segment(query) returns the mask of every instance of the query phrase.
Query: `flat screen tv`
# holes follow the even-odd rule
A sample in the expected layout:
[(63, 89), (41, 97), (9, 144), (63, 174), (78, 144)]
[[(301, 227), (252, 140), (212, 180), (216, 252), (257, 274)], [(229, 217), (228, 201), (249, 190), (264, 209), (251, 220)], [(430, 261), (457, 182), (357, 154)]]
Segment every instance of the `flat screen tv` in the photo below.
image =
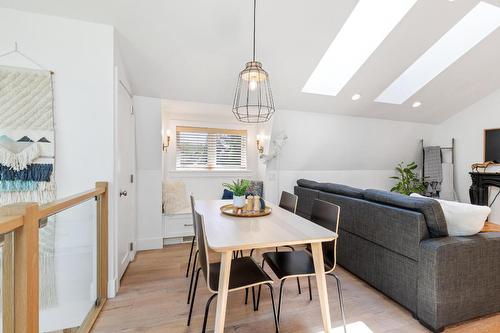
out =
[(498, 129), (489, 129), (485, 130), (484, 135), (484, 158), (485, 162), (492, 161), (496, 163), (500, 163), (500, 128)]

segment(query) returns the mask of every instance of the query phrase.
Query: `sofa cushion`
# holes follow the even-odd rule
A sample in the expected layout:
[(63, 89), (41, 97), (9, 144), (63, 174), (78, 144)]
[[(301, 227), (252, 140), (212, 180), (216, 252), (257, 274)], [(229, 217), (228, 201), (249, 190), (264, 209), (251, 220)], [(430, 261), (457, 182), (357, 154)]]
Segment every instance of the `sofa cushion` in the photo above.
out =
[(316, 190), (320, 190), (320, 186), (321, 184), (315, 181), (313, 181), (305, 179), (298, 179), (297, 182), (298, 186)]
[(337, 194), (350, 197), (362, 199), (364, 196), (364, 190), (353, 187), (352, 187), (345, 185), (330, 183), (320, 183), (319, 186), (319, 190), (325, 192)]
[(343, 237), (344, 231), (354, 234), (387, 249), (411, 259), (418, 261), (419, 255), (419, 247), (422, 240), (429, 238), (429, 232), (423, 214), (410, 210), (390, 206), (355, 198), (348, 197), (330, 193), (320, 192), (319, 199), (336, 204), (340, 207), (339, 239)]
[(364, 192), (365, 199), (374, 202), (415, 211), (419, 212), (424, 215), (429, 233), (431, 237), (443, 237), (448, 236), (448, 232), (445, 218), (441, 206), (437, 201), (427, 198), (421, 198), (411, 197), (396, 193), (373, 189), (369, 189)]

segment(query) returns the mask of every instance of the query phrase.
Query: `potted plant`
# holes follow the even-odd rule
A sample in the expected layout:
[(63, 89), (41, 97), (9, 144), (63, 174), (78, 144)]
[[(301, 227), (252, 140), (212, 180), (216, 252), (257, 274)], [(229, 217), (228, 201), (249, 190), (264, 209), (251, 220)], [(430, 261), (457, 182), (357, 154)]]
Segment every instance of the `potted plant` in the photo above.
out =
[(417, 165), (414, 161), (410, 163), (403, 167), (403, 161), (395, 168), (399, 175), (400, 176), (394, 176), (389, 178), (398, 180), (397, 184), (390, 191), (400, 193), (405, 195), (409, 195), (412, 193), (417, 193), (422, 194), (426, 188), (423, 182), (419, 177), (414, 171), (417, 167)]
[(242, 179), (244, 180), (239, 180), (233, 181), (233, 183), (232, 184), (224, 183), (223, 186), (229, 190), (233, 192), (233, 205), (234, 207), (241, 208), (245, 206), (246, 202), (245, 198), (245, 194), (250, 185), (250, 180), (246, 180)]

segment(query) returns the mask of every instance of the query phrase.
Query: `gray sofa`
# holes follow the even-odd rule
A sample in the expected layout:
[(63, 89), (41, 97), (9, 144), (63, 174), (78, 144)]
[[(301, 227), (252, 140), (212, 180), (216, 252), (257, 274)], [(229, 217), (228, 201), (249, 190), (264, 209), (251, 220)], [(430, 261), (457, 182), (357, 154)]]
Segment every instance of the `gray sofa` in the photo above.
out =
[(322, 183), (306, 180), (298, 180), (294, 191), (298, 198), (297, 214), (310, 219), (313, 200), (318, 199), (334, 203), (341, 207), (339, 236), (337, 252), (337, 263), (411, 311), (415, 317), (426, 327), (436, 332), (442, 331), (445, 326), (500, 311), (500, 233), (482, 233), (469, 237), (449, 237), (442, 209), (436, 201), (425, 198), (414, 198), (379, 190), (363, 190), (343, 185)]

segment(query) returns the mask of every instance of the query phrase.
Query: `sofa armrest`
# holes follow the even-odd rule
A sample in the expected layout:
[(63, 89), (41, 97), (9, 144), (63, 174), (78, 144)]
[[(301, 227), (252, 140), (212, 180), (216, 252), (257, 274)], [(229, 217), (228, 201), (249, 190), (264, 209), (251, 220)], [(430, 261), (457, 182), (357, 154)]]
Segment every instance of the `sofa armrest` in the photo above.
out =
[(417, 316), (422, 322), (435, 330), (439, 330), (445, 326), (500, 311), (500, 233), (482, 233), (469, 237), (454, 237), (432, 238), (421, 242), (420, 247), (419, 267), (417, 291)]

